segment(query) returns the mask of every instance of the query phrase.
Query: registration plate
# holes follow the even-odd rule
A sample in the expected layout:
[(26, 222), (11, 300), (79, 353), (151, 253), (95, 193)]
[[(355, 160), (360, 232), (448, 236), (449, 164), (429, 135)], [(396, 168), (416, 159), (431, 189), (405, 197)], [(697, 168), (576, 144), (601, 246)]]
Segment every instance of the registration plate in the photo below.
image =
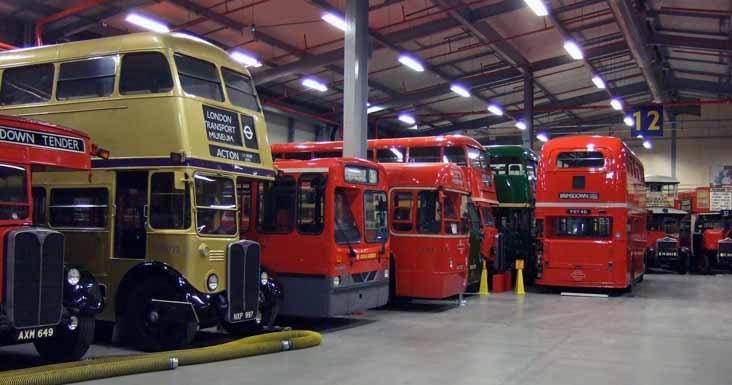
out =
[(44, 328), (24, 329), (19, 331), (16, 340), (19, 341), (28, 341), (33, 340), (50, 338), (54, 336), (55, 332), (55, 327), (42, 327)]

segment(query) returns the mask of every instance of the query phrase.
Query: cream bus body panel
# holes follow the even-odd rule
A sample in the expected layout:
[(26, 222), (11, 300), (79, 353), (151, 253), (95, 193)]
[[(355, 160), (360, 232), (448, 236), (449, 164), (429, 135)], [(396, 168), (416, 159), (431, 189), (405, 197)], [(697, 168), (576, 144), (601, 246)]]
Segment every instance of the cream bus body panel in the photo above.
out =
[[(146, 225), (146, 257), (142, 259), (114, 258), (115, 211), (116, 193), (115, 171), (95, 170), (90, 173), (86, 172), (47, 173), (40, 172), (34, 174), (33, 187), (44, 187), (48, 198), (52, 189), (65, 188), (88, 188), (101, 187), (108, 190), (107, 226), (102, 230), (54, 228), (64, 233), (67, 238), (65, 254), (69, 263), (85, 266), (97, 277), (100, 283), (106, 286), (108, 295), (105, 299), (105, 308), (99, 319), (114, 321), (116, 304), (114, 296), (108, 293), (116, 293), (120, 283), (130, 269), (146, 261), (157, 261), (169, 265), (186, 277), (198, 277), (202, 279), (189, 281), (194, 288), (203, 293), (211, 293), (206, 286), (205, 278), (211, 273), (216, 273), (219, 278), (219, 286), (215, 293), (227, 288), (225, 255), (227, 244), (238, 240), (238, 236), (227, 236), (205, 237), (198, 235), (195, 226), (195, 211), (194, 209), (190, 228), (183, 230), (156, 230)], [(202, 255), (198, 248), (203, 242), (210, 250), (208, 257)], [(174, 169), (192, 175), (193, 169)], [(152, 173), (156, 169), (145, 169)]]

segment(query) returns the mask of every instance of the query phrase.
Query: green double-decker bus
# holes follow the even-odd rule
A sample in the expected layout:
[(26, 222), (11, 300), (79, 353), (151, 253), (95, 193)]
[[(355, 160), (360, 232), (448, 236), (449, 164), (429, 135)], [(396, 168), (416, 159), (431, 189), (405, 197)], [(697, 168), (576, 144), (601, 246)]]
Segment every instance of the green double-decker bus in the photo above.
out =
[(522, 259), (526, 261), (525, 276), (530, 282), (534, 276), (535, 267), (534, 234), (534, 217), (536, 178), (536, 172), (538, 157), (533, 150), (518, 145), (485, 145), (493, 172), (497, 196), (499, 203), (498, 207), (494, 208), (494, 214), (498, 230), (504, 235), (507, 260), (511, 262), (517, 259)]

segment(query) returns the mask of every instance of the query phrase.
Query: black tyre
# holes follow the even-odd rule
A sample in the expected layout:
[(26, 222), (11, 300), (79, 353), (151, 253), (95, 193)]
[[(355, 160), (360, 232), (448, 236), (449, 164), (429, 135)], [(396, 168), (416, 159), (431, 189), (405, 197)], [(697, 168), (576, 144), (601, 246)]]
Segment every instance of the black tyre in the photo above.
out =
[(95, 323), (95, 319), (93, 315), (79, 315), (79, 324), (75, 330), (71, 331), (64, 325), (59, 326), (57, 331), (58, 335), (49, 339), (38, 340), (34, 342), (35, 347), (40, 356), (45, 360), (55, 363), (78, 361), (85, 355), (94, 339)]
[(258, 309), (256, 317), (254, 321), (250, 321), (237, 323), (222, 322), (222, 327), (230, 334), (238, 336), (247, 336), (257, 334), (268, 328), (273, 327), (279, 311), (279, 307), (275, 303), (275, 305), (265, 308)]
[(175, 290), (157, 280), (147, 280), (132, 290), (128, 297), (126, 310), (122, 317), (127, 332), (133, 340), (138, 348), (147, 351), (158, 351), (179, 349), (187, 347), (191, 344), (197, 330), (197, 324), (191, 308), (190, 312), (179, 308), (173, 314), (169, 305), (154, 300), (181, 301), (176, 295)]

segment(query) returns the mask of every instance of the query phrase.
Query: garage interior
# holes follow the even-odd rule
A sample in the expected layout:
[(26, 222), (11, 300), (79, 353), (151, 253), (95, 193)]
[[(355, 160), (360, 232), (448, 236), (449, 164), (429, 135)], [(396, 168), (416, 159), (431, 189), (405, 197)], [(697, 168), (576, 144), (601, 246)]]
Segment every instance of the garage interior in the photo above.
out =
[[(461, 134), (475, 139), (483, 146), (518, 145), (541, 154), (542, 145), (555, 139), (591, 135), (619, 137), (642, 164), (644, 177), (668, 177), (677, 210), (682, 195), (705, 191), (725, 219), (732, 205), (732, 2), (717, 0), (17, 0), (0, 0), (0, 53), (42, 45), (60, 44), (143, 32), (182, 33), (221, 48), (247, 68), (255, 85), (267, 129), (264, 144), (343, 141), (343, 155), (368, 159), (366, 139), (412, 138)], [(730, 272), (694, 273), (690, 272), (648, 274), (628, 292), (587, 289), (580, 296), (527, 284), (525, 296), (510, 290), (435, 300), (419, 300), (328, 318), (282, 317), (277, 326), (314, 330), (324, 335), (321, 347), (183, 367), (177, 369), (86, 381), (82, 384), (252, 384), (256, 383), (365, 384), (377, 381), (404, 384), (689, 384), (728, 384), (732, 369), (726, 362), (732, 349)], [(86, 358), (136, 354), (141, 351), (113, 337), (112, 327), (98, 321), (96, 337)], [(43, 366), (30, 344), (0, 347), (0, 372)], [(193, 346), (208, 346), (235, 339), (216, 327), (198, 331)], [(660, 135), (640, 135), (643, 114), (650, 108), (657, 112)]]

